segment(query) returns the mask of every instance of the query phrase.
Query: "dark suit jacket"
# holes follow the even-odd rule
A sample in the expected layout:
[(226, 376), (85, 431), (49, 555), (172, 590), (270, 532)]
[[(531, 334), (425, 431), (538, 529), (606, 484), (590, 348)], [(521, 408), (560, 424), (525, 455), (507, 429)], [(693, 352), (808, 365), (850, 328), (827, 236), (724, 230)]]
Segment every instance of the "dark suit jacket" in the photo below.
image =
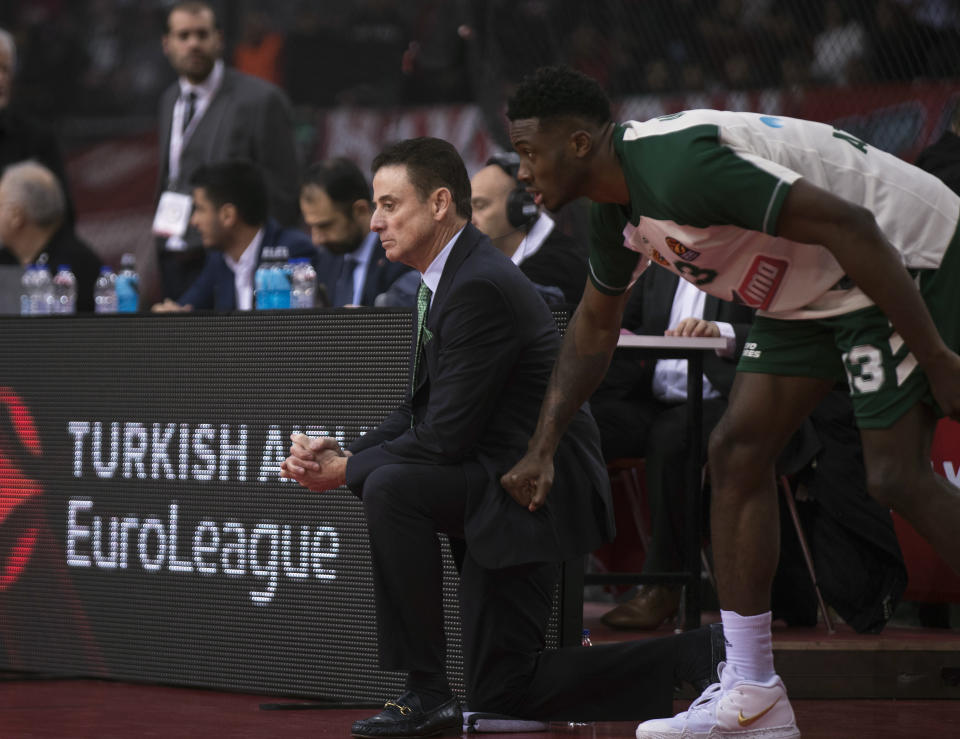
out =
[[(77, 312), (94, 312), (94, 288), (102, 263), (100, 259), (87, 244), (77, 237), (72, 227), (64, 225), (49, 240), (35, 261), (45, 258), (52, 277), (60, 265), (68, 265), (75, 276), (77, 285), (77, 297), (76, 308)], [(8, 249), (0, 248), (0, 265), (18, 265), (19, 261)]]
[(527, 278), (472, 225), (467, 224), (447, 261), (426, 322), (432, 337), (425, 345), (421, 375), (411, 398), (377, 428), (350, 445), (354, 455), (347, 464), (347, 485), (361, 497), (366, 477), (382, 465), (410, 463), (463, 466), (468, 493), (464, 535), (473, 557), (486, 568), (497, 568), (529, 562), (558, 562), (591, 551), (614, 534), (608, 477), (601, 457), (597, 429), (587, 410), (580, 410), (565, 436), (556, 457), (556, 479), (545, 506), (533, 514), (512, 500), (498, 480), (522, 456), (534, 428), (560, 340), (552, 314)]
[[(299, 170), (294, 138), (292, 109), (286, 95), (274, 85), (225, 67), (223, 81), (181, 153), (180, 175), (177, 183), (168, 183), (170, 135), (174, 105), (181, 91), (177, 82), (166, 90), (160, 99), (158, 132), (160, 148), (159, 177), (156, 197), (167, 188), (190, 194), (189, 181), (192, 174), (200, 165), (232, 159), (247, 159), (259, 165), (266, 180), (270, 204), (270, 215), (285, 225), (293, 225), (298, 222)], [(200, 244), (199, 235), (191, 229), (186, 240), (192, 247)]]
[[(368, 267), (361, 298), (361, 305), (373, 306), (376, 297), (387, 290), (398, 277), (410, 271), (409, 267), (401, 263), (389, 261), (383, 248), (377, 239)], [(325, 286), (328, 299), (332, 301), (334, 286), (343, 264), (343, 256), (335, 254), (320, 246), (318, 250), (317, 263), (318, 282)]]
[[(628, 301), (623, 320), (623, 327), (638, 334), (649, 335), (663, 335), (668, 326), (672, 306), (679, 277), (668, 270), (651, 265), (639, 278)], [(704, 320), (732, 323), (736, 338), (736, 348), (733, 358), (722, 358), (712, 351), (704, 353), (704, 373), (714, 388), (725, 397), (729, 395), (735, 375), (737, 360), (741, 353), (753, 319), (753, 311), (748, 308), (707, 295), (704, 308)], [(646, 362), (638, 382), (647, 388), (651, 387), (654, 362)]]
[(539, 285), (558, 287), (562, 292), (566, 301), (571, 304), (579, 303), (587, 281), (588, 249), (585, 244), (563, 233), (555, 226), (538, 250), (520, 263), (520, 269), (530, 280)]
[[(237, 306), (234, 273), (225, 261), (223, 253), (215, 250), (208, 250), (203, 269), (198, 278), (178, 300), (181, 305), (190, 305), (197, 309), (234, 310)], [(264, 247), (287, 246), (288, 258), (309, 257), (312, 261), (316, 255), (316, 249), (309, 238), (303, 232), (293, 229), (283, 229), (275, 222), (271, 220), (264, 225), (264, 234), (258, 254), (257, 264), (262, 263)]]

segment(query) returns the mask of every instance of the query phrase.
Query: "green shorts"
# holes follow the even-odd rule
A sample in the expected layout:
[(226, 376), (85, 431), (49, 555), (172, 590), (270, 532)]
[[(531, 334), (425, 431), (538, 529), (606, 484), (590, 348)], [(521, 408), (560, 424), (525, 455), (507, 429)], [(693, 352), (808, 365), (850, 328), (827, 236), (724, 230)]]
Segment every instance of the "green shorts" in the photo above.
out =
[[(858, 423), (861, 428), (888, 428), (919, 401), (926, 402), (938, 411), (926, 377), (914, 357), (879, 308), (872, 306), (849, 313), (817, 320), (783, 320), (758, 315), (750, 332), (738, 365), (738, 371), (789, 376), (798, 376), (840, 380), (846, 375)], [(956, 352), (960, 347), (960, 238), (955, 235), (938, 270), (920, 270), (917, 278), (921, 293), (940, 334), (947, 345)]]

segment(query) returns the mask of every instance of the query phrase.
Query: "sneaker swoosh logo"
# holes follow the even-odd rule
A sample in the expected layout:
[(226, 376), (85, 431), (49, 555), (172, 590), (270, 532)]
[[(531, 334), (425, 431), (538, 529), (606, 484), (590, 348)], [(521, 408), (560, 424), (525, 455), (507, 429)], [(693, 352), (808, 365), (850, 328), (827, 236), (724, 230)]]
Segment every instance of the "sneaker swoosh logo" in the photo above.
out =
[(743, 715), (742, 710), (738, 712), (738, 722), (739, 726), (744, 727), (748, 726), (756, 722), (774, 708), (780, 699), (779, 695), (775, 701), (762, 711), (750, 717), (746, 717)]

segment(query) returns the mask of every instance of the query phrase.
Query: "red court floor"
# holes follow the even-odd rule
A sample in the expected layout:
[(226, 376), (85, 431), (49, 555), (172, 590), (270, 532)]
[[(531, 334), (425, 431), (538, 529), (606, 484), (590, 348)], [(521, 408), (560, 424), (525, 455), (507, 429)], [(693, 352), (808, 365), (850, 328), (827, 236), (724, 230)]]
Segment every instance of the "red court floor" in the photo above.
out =
[[(8, 680), (0, 682), (0, 737), (6, 739), (134, 739), (152, 737), (171, 739), (239, 739), (347, 737), (352, 720), (371, 714), (371, 710), (262, 711), (259, 707), (262, 702), (278, 702), (277, 698), (192, 689), (86, 680), (70, 681), (24, 681)], [(801, 700), (793, 702), (804, 739), (881, 739), (960, 736), (960, 701), (824, 700)], [(571, 729), (559, 724), (541, 737), (632, 737), (635, 724), (618, 722)], [(498, 735), (504, 737), (530, 735)]]

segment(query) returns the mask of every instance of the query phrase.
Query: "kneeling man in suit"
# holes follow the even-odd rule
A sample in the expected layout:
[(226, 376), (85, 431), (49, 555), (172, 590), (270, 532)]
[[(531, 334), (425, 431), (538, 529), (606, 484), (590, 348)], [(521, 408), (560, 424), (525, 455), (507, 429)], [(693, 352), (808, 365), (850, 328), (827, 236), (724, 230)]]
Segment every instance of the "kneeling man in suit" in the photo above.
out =
[(556, 483), (543, 507), (510, 498), (499, 479), (527, 449), (560, 340), (553, 316), (528, 278), (471, 223), (471, 191), (466, 169), (456, 150), (446, 141), (422, 137), (389, 146), (373, 161), (375, 210), (371, 222), (390, 260), (403, 262), (422, 274), (410, 361), (410, 395), (381, 425), (342, 450), (333, 439), (295, 435), (283, 472), (314, 492), (347, 485), (363, 502), (371, 543), (381, 668), (407, 673), (406, 691), (375, 716), (354, 723), (354, 736), (424, 736), (460, 727), (461, 709), (446, 680), (441, 561), (437, 532), (448, 534), (455, 549), (463, 551), (460, 590), (467, 700), (470, 709), (534, 719), (624, 720), (656, 715), (670, 708), (676, 680), (705, 684), (713, 678), (716, 658), (701, 658), (696, 651), (723, 641), (709, 628), (656, 640), (544, 651), (547, 624), (562, 562), (587, 553), (614, 535), (610, 492), (595, 422), (583, 408), (573, 419), (557, 454)]

